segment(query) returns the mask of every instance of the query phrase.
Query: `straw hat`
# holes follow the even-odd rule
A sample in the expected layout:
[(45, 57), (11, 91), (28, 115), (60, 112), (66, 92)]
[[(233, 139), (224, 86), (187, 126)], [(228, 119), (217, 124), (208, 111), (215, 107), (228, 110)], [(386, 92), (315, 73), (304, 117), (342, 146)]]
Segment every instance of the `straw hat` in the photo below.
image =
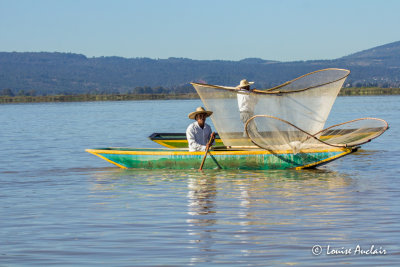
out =
[(206, 114), (208, 118), (213, 112), (211, 111), (207, 111), (202, 107), (197, 107), (195, 112), (192, 112), (188, 115), (189, 119), (195, 119), (196, 115), (199, 114)]
[(241, 80), (239, 85), (236, 87), (240, 88), (254, 84), (254, 82), (249, 82), (245, 79), (244, 79), (242, 80)]

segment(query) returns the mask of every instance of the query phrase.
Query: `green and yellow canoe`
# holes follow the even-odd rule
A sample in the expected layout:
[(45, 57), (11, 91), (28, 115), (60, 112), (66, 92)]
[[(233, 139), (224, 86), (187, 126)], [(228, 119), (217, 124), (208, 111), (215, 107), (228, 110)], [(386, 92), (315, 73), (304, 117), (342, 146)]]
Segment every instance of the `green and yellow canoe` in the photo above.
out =
[[(209, 151), (203, 169), (233, 169), (256, 170), (279, 169), (299, 169), (315, 167), (329, 162), (349, 154), (357, 150), (357, 148), (332, 148), (320, 150), (305, 150), (295, 154), (291, 151), (277, 151), (271, 152), (266, 150), (256, 149), (242, 149), (244, 150), (223, 148)], [(162, 148), (158, 149), (118, 148), (99, 148), (97, 149), (86, 149), (86, 151), (99, 157), (121, 168), (165, 169), (198, 169), (204, 156), (204, 152), (190, 152), (185, 149), (168, 149)]]

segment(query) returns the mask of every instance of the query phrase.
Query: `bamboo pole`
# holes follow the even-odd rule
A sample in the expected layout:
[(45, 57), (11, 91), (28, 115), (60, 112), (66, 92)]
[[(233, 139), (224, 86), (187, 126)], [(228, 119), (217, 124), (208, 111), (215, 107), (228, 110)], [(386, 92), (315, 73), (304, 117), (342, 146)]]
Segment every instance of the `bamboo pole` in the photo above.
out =
[(208, 151), (210, 147), (211, 145), (212, 147), (212, 142), (214, 141), (215, 137), (215, 132), (212, 132), (212, 133), (210, 137), (208, 144), (207, 142), (205, 153), (202, 160), (199, 170), (202, 170), (203, 166), (205, 162), (206, 156), (207, 158)]

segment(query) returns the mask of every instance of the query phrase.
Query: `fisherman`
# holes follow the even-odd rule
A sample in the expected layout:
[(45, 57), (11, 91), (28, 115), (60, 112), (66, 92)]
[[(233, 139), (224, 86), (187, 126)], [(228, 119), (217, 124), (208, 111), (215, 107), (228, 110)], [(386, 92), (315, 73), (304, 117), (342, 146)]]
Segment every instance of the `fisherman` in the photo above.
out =
[(194, 119), (195, 121), (188, 126), (186, 131), (186, 135), (188, 142), (189, 150), (190, 152), (199, 151), (206, 151), (206, 146), (211, 136), (212, 131), (210, 126), (205, 123), (207, 117), (208, 117), (214, 112), (210, 111), (206, 111), (203, 107), (197, 107), (196, 111), (192, 112), (188, 115), (189, 119)]
[[(240, 81), (240, 83), (236, 88), (238, 89), (237, 98), (239, 109), (240, 114), (240, 118), (244, 125), (245, 125), (248, 120), (252, 117), (254, 116), (254, 112), (255, 106), (257, 103), (257, 98), (253, 95), (250, 93), (254, 90), (250, 89), (250, 85), (254, 84), (254, 82), (249, 82), (245, 79), (244, 79)], [(245, 132), (244, 132), (243, 136), (245, 137), (247, 136)], [(255, 126), (251, 129), (256, 130)]]

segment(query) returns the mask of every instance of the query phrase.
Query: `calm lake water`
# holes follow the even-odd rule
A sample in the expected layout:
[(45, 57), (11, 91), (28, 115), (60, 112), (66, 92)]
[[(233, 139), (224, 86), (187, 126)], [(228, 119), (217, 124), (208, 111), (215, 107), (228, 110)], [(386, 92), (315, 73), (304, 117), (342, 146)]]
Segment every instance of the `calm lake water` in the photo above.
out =
[[(400, 181), (399, 177), (400, 143), (400, 96), (366, 96), (362, 97), (338, 97), (326, 126), (361, 117), (377, 117), (387, 120), (391, 128), (379, 138), (366, 145), (358, 152), (314, 170), (292, 171), (224, 171), (122, 170), (84, 151), (85, 148), (116, 146), (143, 147), (160, 147), (147, 138), (152, 132), (184, 132), (190, 121), (186, 115), (202, 103), (198, 100), (18, 104), (0, 105), (0, 189), (0, 266), (53, 265), (82, 266), (213, 266), (217, 265), (234, 266), (304, 265), (313, 266), (347, 264), (365, 266), (396, 266), (400, 261)], [(362, 255), (370, 250), (374, 246), (371, 252), (384, 255)]]

